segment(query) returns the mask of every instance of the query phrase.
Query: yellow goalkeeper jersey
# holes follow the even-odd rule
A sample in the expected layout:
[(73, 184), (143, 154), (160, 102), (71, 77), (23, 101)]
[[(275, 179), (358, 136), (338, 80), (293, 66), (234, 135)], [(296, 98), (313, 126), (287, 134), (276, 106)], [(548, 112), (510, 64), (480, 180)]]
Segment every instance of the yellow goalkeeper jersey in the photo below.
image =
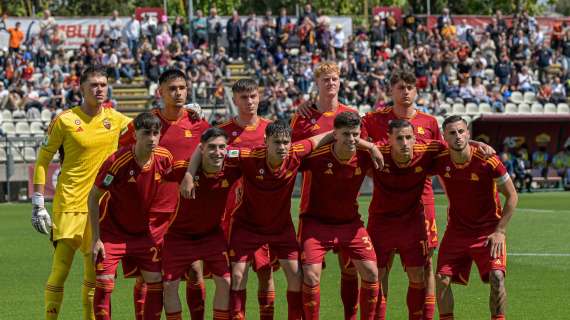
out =
[(98, 171), (103, 162), (117, 149), (119, 137), (122, 131), (126, 129), (132, 119), (111, 108), (102, 108), (100, 113), (92, 117), (86, 114), (78, 107), (73, 108), (62, 112), (51, 122), (47, 134), (38, 155), (34, 173), (34, 184), (45, 184), (47, 169), (55, 153), (62, 149), (63, 161), (58, 179), (53, 202), (53, 212), (88, 212), (87, 197), (93, 185)]

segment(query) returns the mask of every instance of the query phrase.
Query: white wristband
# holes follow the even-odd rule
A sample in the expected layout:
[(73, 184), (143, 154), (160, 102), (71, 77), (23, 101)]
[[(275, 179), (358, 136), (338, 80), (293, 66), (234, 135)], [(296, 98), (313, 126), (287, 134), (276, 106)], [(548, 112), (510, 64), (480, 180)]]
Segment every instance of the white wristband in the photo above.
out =
[(44, 198), (43, 194), (39, 193), (40, 192), (35, 192), (32, 196), (32, 203), (34, 206), (43, 207), (44, 207)]

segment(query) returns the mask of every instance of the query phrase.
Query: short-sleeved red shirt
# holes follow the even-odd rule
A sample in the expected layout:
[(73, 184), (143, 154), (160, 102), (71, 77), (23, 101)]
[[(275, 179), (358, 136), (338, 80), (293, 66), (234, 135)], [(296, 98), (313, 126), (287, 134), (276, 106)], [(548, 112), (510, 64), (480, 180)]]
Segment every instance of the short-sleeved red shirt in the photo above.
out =
[(233, 216), (236, 223), (257, 233), (268, 234), (277, 234), (292, 224), (290, 209), (291, 205), (291, 197), (297, 173), (302, 159), (312, 152), (312, 145), (311, 140), (303, 140), (297, 143), (292, 144), (288, 156), (279, 168), (271, 169), (267, 163), (267, 147), (259, 147), (252, 149), (237, 149), (228, 151), (228, 163), (239, 166), (243, 177), (243, 196)]
[(358, 150), (351, 159), (343, 161), (337, 158), (333, 150), (333, 142), (317, 149), (303, 161), (302, 167), (305, 183), (302, 190), (302, 198), (307, 200), (301, 206), (300, 214), (302, 218), (313, 218), (322, 223), (331, 224), (340, 224), (349, 223), (360, 218), (357, 200), (361, 186), (367, 171), (373, 165), (368, 151)]
[(374, 170), (374, 184), (373, 197), (369, 209), (369, 219), (397, 217), (418, 213), (423, 211), (423, 204), (422, 195), (424, 188), (424, 181), (431, 172), (435, 158), (445, 147), (440, 141), (433, 141), (427, 144), (415, 144), (413, 148), (413, 156), (410, 162), (405, 166), (398, 165), (393, 159), (391, 155), (391, 145), (380, 146), (380, 150), (383, 154), (385, 163), (383, 169), (379, 170)]
[[(394, 112), (392, 107), (388, 107), (380, 110), (369, 113), (362, 118), (361, 134), (362, 138), (367, 139), (373, 142), (388, 143), (388, 134), (389, 124), (391, 120), (399, 119)], [(412, 124), (414, 128), (414, 133), (418, 142), (425, 142), (429, 140), (433, 140), (444, 141), (436, 119), (432, 116), (423, 112), (417, 111), (416, 115), (412, 118), (408, 119)], [(431, 179), (426, 179), (423, 197), (424, 204), (429, 205), (434, 205), (434, 198)]]
[(179, 206), (174, 219), (169, 228), (168, 233), (173, 233), (192, 236), (208, 234), (219, 227), (226, 205), (226, 199), (231, 188), (234, 183), (242, 174), (237, 167), (225, 166), (220, 172), (209, 174), (201, 170), (196, 175), (194, 181), (196, 196), (194, 199), (187, 199), (181, 198)]
[[(159, 109), (155, 109), (151, 112), (160, 119), (162, 125), (161, 134), (159, 145), (164, 148), (168, 149), (172, 154), (174, 162), (186, 161), (190, 158), (200, 141), (202, 133), (210, 127), (207, 121), (201, 119), (195, 120), (191, 118), (188, 111), (184, 109), (181, 117), (174, 121), (167, 120), (161, 114)], [(161, 185), (151, 207), (151, 212), (175, 212), (178, 200), (178, 187), (176, 183), (169, 182)], [(120, 145), (128, 145), (135, 142), (135, 131), (132, 121), (126, 133), (122, 134), (120, 140)]]
[(468, 233), (491, 232), (495, 229), (502, 216), (502, 210), (499, 195), (497, 189), (497, 183), (504, 183), (508, 177), (506, 169), (498, 157), (494, 156), (488, 159), (475, 147), (472, 147), (472, 156), (469, 162), (462, 164), (456, 164), (452, 160), (448, 149), (437, 156), (434, 171), (442, 178), (449, 201), (448, 218), (448, 228), (455, 228)]
[(311, 116), (306, 118), (296, 114), (291, 121), (292, 137), (292, 141), (294, 142), (312, 137), (319, 134), (333, 130), (335, 117), (340, 113), (347, 111), (356, 113), (356, 110), (340, 103), (336, 110), (322, 113), (314, 109), (311, 110)]
[(229, 138), (228, 145), (238, 148), (253, 148), (264, 144), (265, 130), (267, 126), (271, 121), (260, 117), (256, 125), (242, 127), (233, 119), (219, 125), (218, 127), (226, 132)]
[(104, 163), (100, 169), (95, 182), (95, 186), (109, 192), (109, 198), (100, 218), (101, 233), (107, 232), (117, 235), (132, 235), (147, 234), (149, 230), (148, 214), (152, 206), (153, 200), (163, 179), (172, 172), (172, 156), (169, 151), (161, 147), (156, 147), (152, 154), (150, 163), (142, 168), (136, 163), (133, 146), (128, 146), (120, 149), (109, 157)]

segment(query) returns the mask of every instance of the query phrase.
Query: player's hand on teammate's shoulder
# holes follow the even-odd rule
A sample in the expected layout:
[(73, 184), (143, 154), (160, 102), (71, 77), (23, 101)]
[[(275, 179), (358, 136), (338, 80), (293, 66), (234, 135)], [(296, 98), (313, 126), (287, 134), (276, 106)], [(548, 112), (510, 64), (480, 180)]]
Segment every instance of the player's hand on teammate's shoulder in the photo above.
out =
[(183, 198), (190, 199), (194, 199), (195, 197), (195, 186), (193, 180), (194, 180), (191, 174), (187, 173), (186, 173), (182, 181), (181, 181), (179, 189), (181, 194)]
[(299, 105), (296, 112), (297, 114), (298, 115), (304, 118), (308, 118), (311, 117), (313, 111), (316, 109), (315, 100), (311, 99), (308, 99), (308, 100)]
[(384, 166), (384, 159), (382, 154), (376, 145), (370, 149), (370, 153), (374, 166), (375, 169), (377, 170), (381, 170)]
[(32, 205), (33, 203), (31, 222), (33, 227), (39, 232), (47, 235), (50, 231), (52, 225), (51, 218), (47, 210), (44, 205), (44, 199), (43, 194), (37, 192), (32, 195)]
[(489, 235), (484, 245), (490, 248), (490, 254), (493, 259), (499, 258), (500, 257), (506, 253), (502, 251), (504, 250), (505, 246), (504, 247), (506, 237), (504, 232), (498, 231), (496, 231)]
[(487, 159), (495, 155), (496, 155), (496, 150), (489, 145), (485, 143), (481, 142), (478, 142), (478, 147), (479, 151), (483, 153), (483, 154)]

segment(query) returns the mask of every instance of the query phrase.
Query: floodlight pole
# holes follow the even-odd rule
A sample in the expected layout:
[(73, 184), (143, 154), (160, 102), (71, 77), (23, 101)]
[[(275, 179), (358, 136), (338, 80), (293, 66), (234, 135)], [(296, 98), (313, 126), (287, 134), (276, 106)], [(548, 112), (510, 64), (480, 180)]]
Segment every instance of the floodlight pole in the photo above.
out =
[(191, 25), (193, 17), (193, 0), (188, 0), (188, 20), (189, 26), (190, 26), (188, 30), (189, 32), (190, 40), (192, 36), (192, 30), (191, 30), (192, 25)]

